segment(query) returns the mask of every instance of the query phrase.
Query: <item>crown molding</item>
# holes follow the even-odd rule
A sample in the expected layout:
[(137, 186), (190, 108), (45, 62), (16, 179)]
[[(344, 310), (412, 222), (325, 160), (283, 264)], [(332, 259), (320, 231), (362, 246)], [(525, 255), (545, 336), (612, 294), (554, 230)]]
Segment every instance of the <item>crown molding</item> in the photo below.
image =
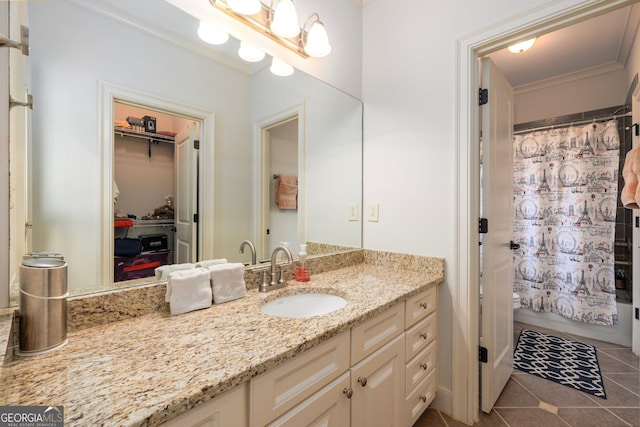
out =
[(517, 95), (525, 93), (544, 89), (566, 84), (573, 82), (606, 74), (622, 70), (625, 68), (623, 64), (617, 61), (606, 64), (590, 68), (576, 72), (562, 75), (515, 87), (514, 88), (514, 94)]

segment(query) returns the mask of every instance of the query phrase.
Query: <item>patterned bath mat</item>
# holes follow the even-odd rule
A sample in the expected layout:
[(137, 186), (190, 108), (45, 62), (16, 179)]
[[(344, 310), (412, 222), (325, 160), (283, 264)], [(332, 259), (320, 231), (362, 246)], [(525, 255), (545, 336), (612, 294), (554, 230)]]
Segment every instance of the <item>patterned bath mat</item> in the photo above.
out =
[(592, 346), (526, 329), (521, 331), (514, 353), (514, 368), (533, 375), (559, 383), (598, 397), (606, 399), (602, 376), (596, 354), (596, 349)]

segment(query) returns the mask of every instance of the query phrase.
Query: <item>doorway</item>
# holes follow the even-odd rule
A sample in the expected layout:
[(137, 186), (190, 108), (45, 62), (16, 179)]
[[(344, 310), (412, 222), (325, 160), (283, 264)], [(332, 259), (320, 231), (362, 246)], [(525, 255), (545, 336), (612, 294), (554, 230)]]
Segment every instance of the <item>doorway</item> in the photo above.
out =
[[(142, 106), (115, 101), (113, 106), (114, 122), (114, 231), (115, 235), (114, 266), (114, 282), (154, 277), (154, 269), (160, 266), (179, 262), (176, 249), (181, 249), (185, 245), (176, 245), (176, 207), (186, 196), (178, 192), (190, 191), (179, 186), (181, 169), (186, 169), (193, 174), (185, 179), (197, 181), (197, 153), (192, 157), (187, 158), (185, 167), (178, 168), (176, 136), (184, 132), (191, 126), (199, 127), (199, 123), (192, 119)], [(187, 248), (197, 248), (197, 222), (195, 228), (188, 236), (195, 235), (196, 242), (188, 237)], [(192, 256), (188, 254), (184, 257), (188, 260)], [(197, 197), (196, 193), (196, 210), (197, 214)]]
[[(201, 259), (213, 258), (214, 237), (215, 163), (214, 151), (215, 133), (213, 112), (146, 93), (100, 81), (99, 99), (100, 103), (100, 132), (102, 139), (102, 209), (101, 236), (99, 272), (100, 283), (105, 285), (114, 284), (114, 262), (116, 229), (114, 221), (115, 215), (114, 195), (119, 184), (115, 180), (115, 168), (116, 136), (114, 125), (116, 121), (114, 106), (118, 103), (143, 109), (152, 113), (150, 117), (156, 117), (156, 126), (159, 113), (195, 124), (187, 127), (190, 132), (178, 132), (174, 139), (174, 145), (178, 147), (177, 141), (182, 141), (189, 137), (195, 140), (196, 130), (199, 135), (198, 145), (192, 141), (189, 152), (194, 153), (189, 161), (191, 166), (179, 168), (182, 156), (180, 150), (174, 149), (174, 184), (182, 190), (172, 190), (172, 196), (188, 194), (190, 196), (172, 199), (172, 205), (176, 207), (174, 220), (176, 232), (180, 232), (180, 217), (189, 225), (187, 233), (193, 233), (190, 241), (193, 245), (183, 258), (178, 250), (180, 245), (173, 244), (173, 262), (194, 262)], [(138, 142), (141, 158), (149, 159), (149, 152), (153, 156), (160, 153), (160, 141), (156, 145), (154, 141), (162, 136), (152, 132), (151, 142)], [(164, 191), (153, 198), (153, 203), (144, 208), (155, 211), (155, 206), (162, 208), (167, 205), (166, 195)], [(186, 209), (180, 210), (181, 200), (186, 200)], [(142, 280), (155, 281), (154, 276)], [(127, 280), (123, 284), (134, 283)], [(141, 131), (145, 130), (143, 121)], [(167, 235), (167, 249), (169, 244)], [(157, 240), (150, 242), (157, 244)]]
[(478, 335), (477, 320), (479, 316), (479, 264), (477, 253), (479, 238), (477, 227), (479, 212), (479, 148), (477, 143), (480, 139), (478, 120), (478, 90), (480, 86), (475, 65), (480, 57), (519, 41), (552, 31), (629, 4), (630, 2), (612, 0), (593, 4), (584, 4), (560, 10), (551, 5), (524, 13), (515, 20), (503, 22), (467, 36), (457, 39), (457, 77), (456, 121), (457, 165), (460, 176), (456, 184), (458, 189), (457, 206), (458, 216), (457, 239), (457, 260), (459, 266), (456, 277), (451, 280), (457, 284), (452, 288), (455, 312), (463, 314), (459, 317), (461, 324), (454, 332), (452, 339), (452, 364), (457, 367), (452, 372), (451, 412), (454, 417), (471, 424), (478, 418), (479, 402)]

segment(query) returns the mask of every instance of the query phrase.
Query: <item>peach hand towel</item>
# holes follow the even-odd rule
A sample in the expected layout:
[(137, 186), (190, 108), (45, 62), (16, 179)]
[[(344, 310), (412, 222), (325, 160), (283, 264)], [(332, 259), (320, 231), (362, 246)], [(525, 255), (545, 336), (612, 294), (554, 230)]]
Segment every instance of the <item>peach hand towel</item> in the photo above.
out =
[(297, 209), (298, 180), (296, 176), (278, 175), (276, 182), (275, 201), (280, 209)]

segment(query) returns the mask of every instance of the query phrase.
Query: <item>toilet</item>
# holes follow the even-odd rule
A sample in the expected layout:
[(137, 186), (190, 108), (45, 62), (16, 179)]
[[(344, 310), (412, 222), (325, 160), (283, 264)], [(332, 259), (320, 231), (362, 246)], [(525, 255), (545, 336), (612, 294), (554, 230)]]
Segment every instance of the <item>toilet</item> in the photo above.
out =
[[(516, 310), (521, 308), (521, 299), (518, 293), (513, 292), (512, 295), (512, 300), (513, 310)], [(480, 300), (482, 304), (482, 285), (480, 288)]]
[(513, 292), (513, 309), (516, 310), (520, 308), (521, 308), (521, 299), (518, 293)]

